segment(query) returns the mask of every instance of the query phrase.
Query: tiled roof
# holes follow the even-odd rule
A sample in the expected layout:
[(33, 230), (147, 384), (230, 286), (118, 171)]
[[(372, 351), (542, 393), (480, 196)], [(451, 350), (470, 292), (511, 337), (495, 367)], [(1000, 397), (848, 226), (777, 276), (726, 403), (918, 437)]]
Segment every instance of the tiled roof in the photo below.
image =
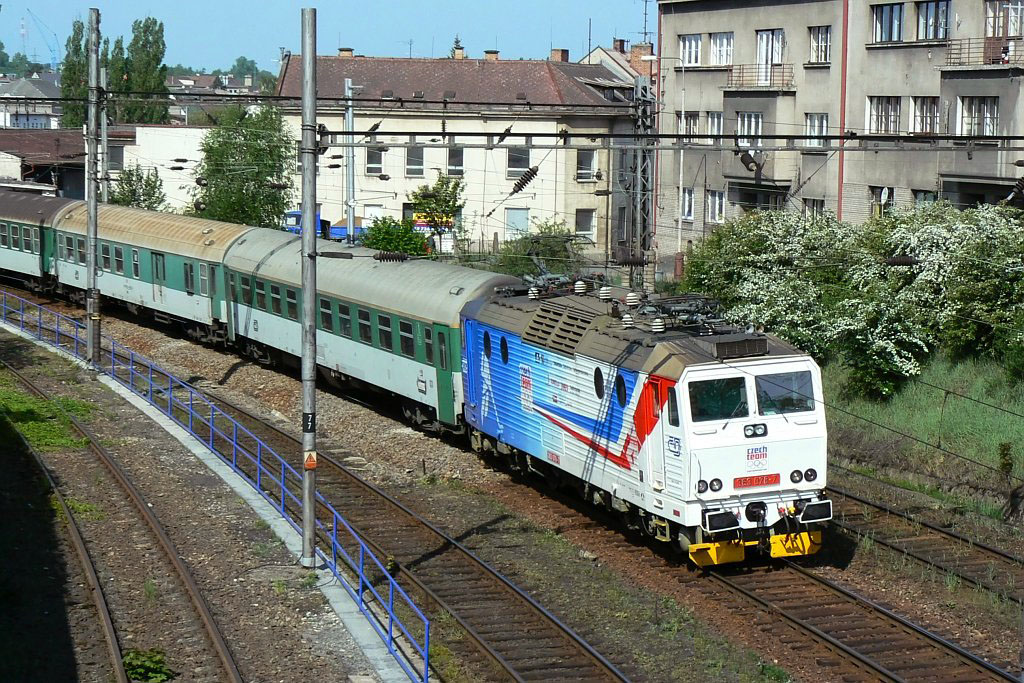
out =
[[(607, 98), (604, 91), (614, 88), (632, 89), (631, 84), (622, 83), (604, 66), (534, 60), (435, 59), (319, 56), (317, 60), (317, 88), (319, 97), (342, 97), (345, 78), (351, 78), (354, 85), (362, 87), (357, 97), (399, 99), (406, 102), (450, 100), (460, 102), (478, 102), (483, 108), (490, 104), (517, 102), (573, 108), (606, 107), (613, 106), (625, 110), (629, 105), (620, 98)], [(292, 97), (301, 97), (301, 55), (291, 55), (284, 60), (276, 94)], [(387, 101), (379, 106), (391, 106)]]
[(61, 88), (58, 82), (51, 78), (40, 78), (29, 79), (23, 78), (13, 80), (9, 83), (0, 83), (0, 96), (17, 97), (22, 98), (61, 97)]
[[(5, 152), (22, 158), (25, 163), (42, 164), (85, 165), (85, 145), (82, 130), (69, 128), (67, 129), (0, 129), (0, 152)], [(110, 144), (120, 144), (134, 138), (134, 130), (109, 131)]]

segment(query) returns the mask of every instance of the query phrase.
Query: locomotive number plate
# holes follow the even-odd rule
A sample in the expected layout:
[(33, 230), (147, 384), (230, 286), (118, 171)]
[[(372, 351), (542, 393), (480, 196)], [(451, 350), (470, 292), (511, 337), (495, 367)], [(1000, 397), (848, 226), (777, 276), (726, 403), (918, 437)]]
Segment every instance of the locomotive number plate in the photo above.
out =
[(776, 473), (774, 474), (760, 475), (752, 476), (738, 477), (734, 479), (734, 489), (772, 486), (780, 483), (780, 474)]

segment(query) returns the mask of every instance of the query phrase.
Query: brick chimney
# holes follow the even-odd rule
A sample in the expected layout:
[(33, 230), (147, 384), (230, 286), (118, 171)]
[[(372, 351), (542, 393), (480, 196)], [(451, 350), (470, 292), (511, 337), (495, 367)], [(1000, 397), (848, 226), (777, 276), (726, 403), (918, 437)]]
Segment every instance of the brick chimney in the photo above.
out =
[(454, 50), (454, 54), (453, 58), (457, 60), (465, 60), (465, 49), (462, 47), (455, 47)]
[(486, 61), (499, 61), (499, 50), (493, 49), (488, 50), (484, 50), (484, 57)]
[(626, 52), (626, 39), (613, 38), (613, 50), (620, 53), (625, 54)]
[(562, 62), (566, 63), (569, 62), (569, 49), (564, 49), (555, 48), (551, 49), (549, 61), (558, 62)]
[(340, 47), (338, 50), (338, 57), (349, 58), (354, 57), (354, 52), (353, 48), (347, 47)]
[(644, 62), (641, 58), (645, 56), (649, 56), (653, 54), (653, 43), (636, 43), (631, 46), (629, 57), (630, 65), (634, 71), (644, 76), (651, 77), (656, 71), (654, 66), (657, 62)]

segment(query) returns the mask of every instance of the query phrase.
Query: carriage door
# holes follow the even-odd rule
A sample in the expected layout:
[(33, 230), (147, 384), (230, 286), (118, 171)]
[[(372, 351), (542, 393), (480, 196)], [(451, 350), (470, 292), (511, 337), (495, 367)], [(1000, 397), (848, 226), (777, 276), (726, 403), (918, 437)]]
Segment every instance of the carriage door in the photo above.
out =
[(664, 424), (662, 413), (666, 397), (666, 385), (661, 378), (650, 377), (642, 391), (640, 409), (642, 413), (642, 418), (639, 425), (646, 438), (642, 438), (643, 449), (647, 456), (648, 469), (650, 477), (649, 482), (652, 489), (658, 492), (663, 491), (665, 487)]
[(165, 254), (153, 251), (152, 256), (153, 288), (153, 298), (155, 303), (165, 303), (165, 297), (164, 290), (166, 283), (166, 275)]
[(784, 44), (784, 29), (757, 30), (757, 86), (773, 86), (773, 76), (774, 66), (782, 64)]

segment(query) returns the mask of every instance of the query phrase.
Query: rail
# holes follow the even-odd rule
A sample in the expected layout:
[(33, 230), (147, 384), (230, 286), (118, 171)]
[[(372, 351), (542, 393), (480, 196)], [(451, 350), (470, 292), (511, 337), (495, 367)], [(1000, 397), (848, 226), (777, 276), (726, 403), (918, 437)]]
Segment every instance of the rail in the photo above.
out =
[(732, 65), (725, 89), (741, 89), (790, 90), (795, 88), (794, 71), (792, 64), (743, 64), (741, 65)]
[[(107, 336), (102, 336), (102, 363), (97, 369), (140, 396), (204, 444), (277, 509), (287, 523), (298, 532), (300, 527), (286, 512), (287, 502), (301, 504), (302, 476), (280, 455), (228, 415), (224, 414), (198, 390)], [(354, 601), (370, 625), (411, 680), (426, 683), (429, 679), (429, 642), (431, 622), (389, 573), (388, 568), (330, 503), (316, 491), (317, 503), (330, 514), (329, 527), (319, 518), (316, 525), (332, 545), (325, 551), (317, 547), (317, 554)], [(0, 321), (83, 360), (86, 352), (85, 324), (4, 291), (0, 300)], [(404, 637), (422, 663), (421, 668), (399, 647), (399, 637)], [(249, 476), (238, 464), (244, 459), (255, 469), (255, 477)], [(241, 444), (238, 437), (248, 438), (255, 448)]]
[(983, 38), (967, 38), (950, 40), (946, 52), (946, 66), (1018, 65), (1024, 67), (1024, 37), (985, 37)]

